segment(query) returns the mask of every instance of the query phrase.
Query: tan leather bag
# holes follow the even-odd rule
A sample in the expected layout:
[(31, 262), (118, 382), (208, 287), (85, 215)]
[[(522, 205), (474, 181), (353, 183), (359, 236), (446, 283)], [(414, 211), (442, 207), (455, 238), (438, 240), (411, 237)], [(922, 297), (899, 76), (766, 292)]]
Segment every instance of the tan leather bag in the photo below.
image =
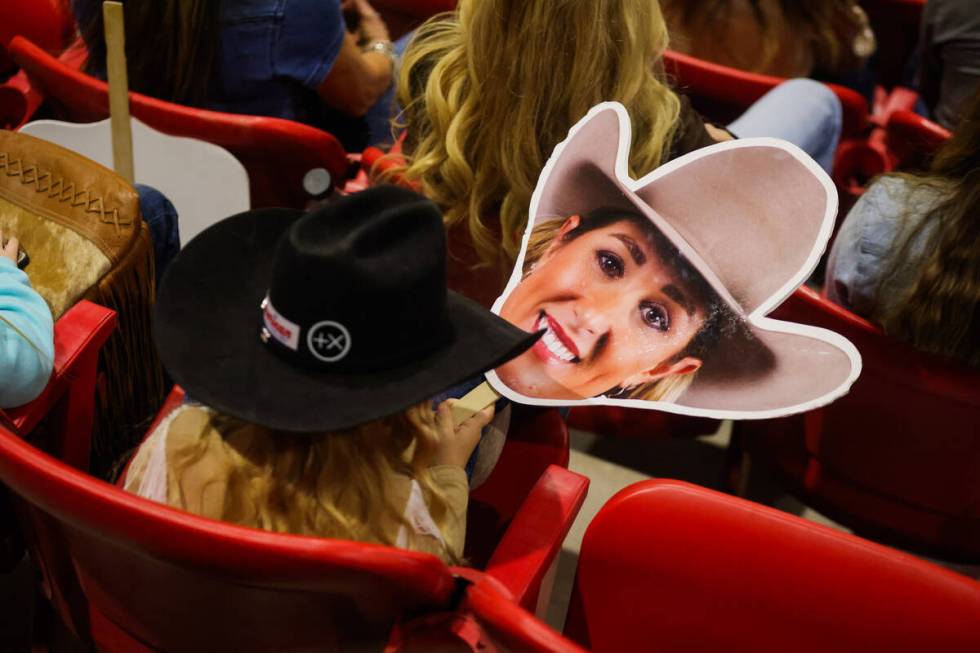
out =
[(0, 130), (0, 229), (16, 235), (31, 258), (27, 272), (34, 288), (48, 302), (55, 320), (80, 299), (87, 299), (118, 311), (117, 330), (103, 348), (101, 367), (104, 373), (99, 393), (93, 441), (92, 471), (104, 474), (118, 457), (138, 443), (164, 395), (163, 375), (152, 339), (151, 320), (155, 294), (152, 244), (148, 230), (140, 215), (138, 193), (122, 178), (110, 170), (78, 154), (32, 136)]

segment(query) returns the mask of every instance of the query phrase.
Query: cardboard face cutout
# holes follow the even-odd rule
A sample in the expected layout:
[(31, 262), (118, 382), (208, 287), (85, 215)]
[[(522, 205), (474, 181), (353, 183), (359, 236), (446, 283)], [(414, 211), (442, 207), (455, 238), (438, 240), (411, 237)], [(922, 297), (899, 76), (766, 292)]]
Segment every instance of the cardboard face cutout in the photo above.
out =
[(860, 357), (852, 344), (834, 332), (764, 317), (802, 284), (816, 265), (831, 233), (837, 208), (836, 190), (823, 170), (796, 146), (776, 139), (761, 138), (730, 141), (693, 152), (668, 163), (638, 181), (628, 175), (630, 127), (627, 111), (617, 103), (602, 103), (575, 125), (547, 162), (532, 197), (529, 222), (515, 269), (492, 310), (527, 331), (544, 331), (534, 348), (487, 375), (495, 391), (523, 403), (550, 405), (603, 404), (660, 409), (685, 414), (724, 418), (769, 418), (810, 409), (842, 396), (860, 373)]

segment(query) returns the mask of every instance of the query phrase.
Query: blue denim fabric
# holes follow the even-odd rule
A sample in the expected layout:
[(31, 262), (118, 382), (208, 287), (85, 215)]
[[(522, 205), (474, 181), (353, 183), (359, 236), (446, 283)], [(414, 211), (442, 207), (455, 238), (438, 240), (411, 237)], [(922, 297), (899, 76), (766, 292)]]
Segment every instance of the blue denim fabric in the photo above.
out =
[(784, 139), (800, 147), (829, 173), (832, 169), (834, 158), (842, 127), (842, 110), (839, 100), (826, 85), (809, 79), (793, 79), (782, 83), (755, 102), (744, 114), (729, 125), (728, 129), (739, 138), (768, 136)]
[[(366, 140), (367, 128), (363, 119), (349, 119), (324, 109), (315, 90), (325, 79), (339, 53), (346, 31), (339, 0), (237, 0), (221, 2), (219, 46), (209, 88), (209, 96), (201, 104), (202, 108), (245, 114), (278, 117), (317, 125), (334, 133), (350, 148), (345, 130), (352, 132), (350, 138)], [(72, 5), (79, 24), (85, 24), (94, 13), (101, 11), (101, 0), (73, 0)], [(88, 63), (88, 73), (105, 79), (105, 62), (93, 61)]]
[(163, 274), (170, 263), (180, 250), (180, 242), (178, 218), (177, 211), (173, 205), (162, 193), (151, 187), (137, 184), (136, 188), (140, 198), (140, 208), (143, 218), (150, 230), (154, 251), (156, 281), (158, 288)]
[(220, 47), (214, 88), (208, 102), (209, 108), (248, 114), (273, 116), (305, 122), (311, 121), (320, 102), (314, 91), (325, 79), (341, 49), (345, 33), (345, 25), (338, 0), (236, 0), (236, 2), (222, 2)]

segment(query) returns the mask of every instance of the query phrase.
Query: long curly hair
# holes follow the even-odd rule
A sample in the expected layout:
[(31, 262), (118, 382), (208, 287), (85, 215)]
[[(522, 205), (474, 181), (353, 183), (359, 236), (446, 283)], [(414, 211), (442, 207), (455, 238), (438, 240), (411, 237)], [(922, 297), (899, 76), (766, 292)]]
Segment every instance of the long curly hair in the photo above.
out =
[[(903, 174), (899, 176), (907, 181), (912, 192), (920, 188), (931, 188), (942, 197), (913, 228), (907, 229), (890, 266), (878, 288), (875, 302), (880, 323), (887, 334), (908, 341), (918, 349), (948, 356), (975, 367), (980, 366), (980, 88), (966, 106), (960, 124), (951, 138), (936, 155), (927, 173), (920, 175)], [(889, 310), (889, 303), (882, 294), (887, 282), (907, 265), (912, 248), (926, 228), (933, 230), (923, 251), (927, 252), (914, 283), (910, 286), (907, 294)]]
[(660, 60), (668, 41), (666, 28), (656, 0), (460, 0), (456, 12), (435, 17), (419, 28), (404, 56), (396, 94), (403, 111), (400, 122), (407, 130), (407, 167), (394, 171), (440, 205), (448, 227), (464, 225), (482, 262), (508, 269), (516, 257), (533, 190), (546, 159), (571, 126), (599, 101), (618, 100), (628, 109), (633, 124), (630, 168), (636, 178), (658, 166), (669, 148), (680, 110), (680, 102), (664, 81)]
[[(440, 526), (449, 518), (448, 502), (428, 471), (438, 439), (431, 402), (423, 402), (401, 413), (373, 421), (345, 431), (315, 435), (277, 432), (215, 413), (192, 444), (179, 449), (170, 456), (171, 471), (178, 479), (216, 447), (224, 448), (234, 464), (228, 473), (222, 520), (264, 530), (396, 545), (390, 529), (384, 524), (403, 524), (411, 545), (416, 535), (402, 513), (404, 506), (395, 506), (385, 491), (394, 475), (405, 475), (418, 481), (433, 520)], [(441, 558), (452, 564), (459, 563), (461, 552), (451, 551), (443, 544)]]

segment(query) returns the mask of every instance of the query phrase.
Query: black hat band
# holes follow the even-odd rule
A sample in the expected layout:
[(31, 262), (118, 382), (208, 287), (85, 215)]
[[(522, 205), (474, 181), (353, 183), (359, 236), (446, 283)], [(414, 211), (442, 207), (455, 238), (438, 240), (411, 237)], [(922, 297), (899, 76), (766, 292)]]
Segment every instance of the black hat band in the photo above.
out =
[(414, 347), (385, 352), (377, 348), (360, 348), (360, 355), (352, 355), (353, 338), (349, 329), (337, 320), (321, 320), (304, 326), (284, 316), (276, 309), (267, 295), (261, 303), (262, 321), (259, 336), (262, 342), (280, 355), (303, 366), (342, 372), (369, 372), (394, 366), (422, 357), (450, 340), (451, 336), (451, 327), (448, 322), (430, 331), (430, 337), (416, 343)]

